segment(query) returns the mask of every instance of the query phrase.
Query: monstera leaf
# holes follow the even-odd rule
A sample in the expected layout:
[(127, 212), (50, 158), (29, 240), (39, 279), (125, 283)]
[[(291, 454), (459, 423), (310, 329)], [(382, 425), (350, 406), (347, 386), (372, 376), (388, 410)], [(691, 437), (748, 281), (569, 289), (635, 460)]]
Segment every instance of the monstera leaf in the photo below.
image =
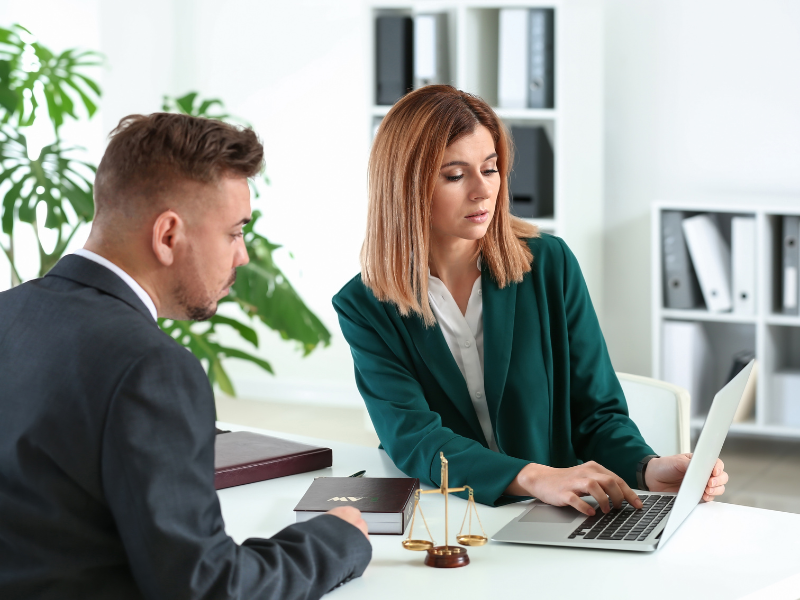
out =
[(216, 384), (224, 393), (234, 396), (235, 390), (223, 366), (223, 359), (228, 358), (236, 358), (248, 361), (273, 374), (272, 366), (266, 361), (250, 354), (237, 349), (224, 346), (216, 341), (217, 327), (223, 325), (232, 327), (258, 348), (258, 338), (255, 330), (241, 322), (219, 315), (215, 315), (207, 321), (200, 323), (162, 319), (158, 320), (160, 328), (176, 341), (190, 350), (203, 364), (206, 369), (209, 380), (212, 386)]
[[(80, 225), (92, 220), (94, 165), (76, 159), (81, 149), (68, 147), (60, 142), (59, 129), (68, 117), (78, 120), (83, 116), (77, 108), (82, 106), (90, 119), (95, 114), (101, 91), (96, 82), (88, 77), (84, 70), (101, 64), (101, 55), (92, 51), (67, 50), (59, 54), (54, 53), (38, 42), (28, 30), (18, 25), (0, 29), (0, 121), (3, 125), (0, 129), (0, 221), (4, 236), (0, 236), (0, 248), (8, 259), (11, 268), (13, 285), (21, 282), (14, 252), (14, 231), (16, 222), (31, 223), (38, 243), (41, 276), (57, 262)], [(42, 113), (49, 119), (55, 132), (55, 141), (42, 149), (35, 161), (29, 157), (27, 140), (22, 128), (31, 126)], [(45, 251), (39, 238), (38, 225), (57, 231), (57, 240), (51, 252)], [(47, 208), (44, 223), (37, 223), (37, 208), (44, 203)], [(46, 113), (37, 109), (42, 98), (46, 105)], [(72, 211), (64, 211), (68, 205)]]
[(102, 65), (102, 55), (93, 51), (82, 51), (68, 49), (58, 55), (36, 41), (28, 30), (15, 24), (10, 29), (0, 28), (0, 75), (5, 83), (0, 86), (0, 104), (6, 111), (3, 121), (8, 122), (15, 117), (19, 127), (32, 125), (36, 117), (36, 109), (39, 104), (35, 90), (39, 85), (46, 102), (48, 115), (56, 131), (63, 125), (66, 115), (77, 120), (76, 105), (83, 105), (90, 119), (95, 113), (101, 93), (98, 84), (83, 73), (84, 68)]
[[(69, 157), (77, 148), (64, 148), (58, 142), (44, 147), (36, 161), (28, 157), (26, 136), (5, 125), (0, 131), (0, 189), (5, 190), (2, 196), (2, 232), (10, 236), (14, 234), (14, 224), (18, 221), (36, 225), (37, 207), (43, 202), (47, 208), (44, 227), (58, 231), (56, 245), (51, 252), (46, 252), (40, 241), (39, 245), (40, 263), (40, 276), (44, 275), (60, 258), (81, 223), (91, 221), (93, 214), (93, 179), (95, 167), (89, 163)], [(64, 205), (69, 204), (75, 216), (72, 223)]]
[(265, 325), (278, 332), (285, 340), (294, 340), (300, 343), (306, 356), (320, 343), (327, 346), (330, 342), (330, 333), (316, 316), (304, 303), (285, 276), (273, 261), (272, 252), (280, 247), (254, 231), (254, 227), (261, 215), (260, 211), (253, 211), (251, 222), (244, 227), (244, 237), (250, 261), (247, 265), (239, 268), (236, 281), (231, 292), (231, 299), (236, 302), (249, 314), (258, 317)]

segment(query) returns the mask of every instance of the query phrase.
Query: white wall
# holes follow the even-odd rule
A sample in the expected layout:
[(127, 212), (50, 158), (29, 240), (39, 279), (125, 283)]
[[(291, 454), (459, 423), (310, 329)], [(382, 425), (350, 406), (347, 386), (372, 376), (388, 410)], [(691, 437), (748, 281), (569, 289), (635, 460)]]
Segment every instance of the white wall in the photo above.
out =
[[(279, 257), (292, 282), (334, 334), (332, 346), (301, 360), (294, 348), (263, 329), (261, 354), (275, 365), (277, 378), (265, 378), (258, 370), (231, 360), (230, 369), (241, 395), (358, 404), (347, 346), (340, 334), (329, 299), (358, 269), (358, 253), (364, 230), (369, 95), (366, 88), (368, 13), (363, 0), (320, 0), (211, 2), (207, 0), (143, 0), (134, 6), (110, 0), (0, 1), (0, 23), (28, 23), (45, 43), (56, 49), (77, 46), (99, 49), (107, 55), (108, 65), (101, 77), (105, 93), (101, 113), (88, 128), (70, 133), (98, 160), (108, 131), (127, 113), (160, 110), (162, 95), (194, 90), (225, 100), (231, 111), (251, 121), (264, 140), (268, 173), (274, 183), (254, 206), (265, 213), (261, 232), (293, 252)], [(605, 11), (605, 229), (603, 269), (603, 324), (616, 369), (645, 374), (650, 372), (649, 204), (653, 199), (728, 192), (800, 194), (800, 4), (794, 0), (602, 0)], [(7, 280), (0, 265), (0, 287)]]
[(693, 198), (705, 194), (793, 194), (800, 198), (800, 2), (785, 0), (606, 0), (606, 96), (605, 276), (604, 329), (616, 369), (646, 375), (650, 374), (650, 266), (649, 207), (652, 200)]
[(366, 166), (369, 148), (366, 81), (367, 12), (361, 1), (320, 1), (266, 2), (253, 0), (224, 4), (207, 0), (191, 1), (191, 23), (183, 23), (185, 63), (194, 66), (181, 77), (183, 90), (196, 89), (209, 96), (224, 98), (231, 112), (250, 120), (264, 142), (266, 165), (271, 184), (254, 206), (264, 213), (260, 229), (271, 241), (285, 245), (295, 258), (282, 251), (279, 258), (293, 285), (334, 335), (331, 346), (302, 359), (292, 346), (262, 327), (262, 354), (274, 365), (278, 377), (267, 380), (257, 368), (232, 360), (229, 366), (240, 395), (325, 403), (329, 402), (362, 405), (355, 384), (349, 349), (340, 332), (330, 298), (359, 270), (358, 254), (364, 234), (366, 209)]

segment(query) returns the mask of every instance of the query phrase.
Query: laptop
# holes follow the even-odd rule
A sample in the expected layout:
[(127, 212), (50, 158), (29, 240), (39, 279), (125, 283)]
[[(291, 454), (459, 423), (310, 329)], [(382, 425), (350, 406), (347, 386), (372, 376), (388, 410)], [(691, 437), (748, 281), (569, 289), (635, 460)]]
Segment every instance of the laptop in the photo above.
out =
[[(557, 507), (535, 500), (524, 513), (510, 522), (492, 537), (492, 541), (545, 545), (567, 546), (636, 551), (653, 551), (667, 542), (701, 500), (706, 484), (716, 462), (737, 408), (742, 399), (750, 400), (755, 393), (757, 371), (755, 358), (716, 394), (707, 417), (685, 476), (677, 493), (637, 492), (644, 505), (641, 510), (636, 510), (626, 502), (604, 515), (599, 508), (594, 516), (588, 517), (571, 506)], [(585, 501), (597, 509), (597, 503), (592, 497), (583, 497)]]

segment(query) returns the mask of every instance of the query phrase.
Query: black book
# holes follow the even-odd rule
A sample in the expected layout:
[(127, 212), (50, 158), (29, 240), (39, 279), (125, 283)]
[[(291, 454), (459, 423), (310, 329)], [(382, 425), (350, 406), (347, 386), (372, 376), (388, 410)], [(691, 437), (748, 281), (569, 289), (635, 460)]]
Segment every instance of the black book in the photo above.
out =
[(322, 477), (314, 479), (308, 490), (295, 508), (297, 522), (303, 522), (339, 506), (352, 506), (360, 510), (371, 534), (403, 534), (412, 516), (414, 500), (414, 493), (419, 487), (419, 479), (413, 478)]
[(380, 105), (392, 105), (413, 88), (413, 21), (411, 17), (387, 15), (376, 17), (376, 80), (377, 84), (376, 97), (376, 103)]
[(509, 178), (509, 190), (511, 198), (511, 212), (516, 216), (524, 218), (533, 218), (552, 217), (554, 212), (554, 168), (553, 151), (545, 129), (541, 127), (523, 127), (511, 126), (511, 132), (515, 148), (514, 166)]

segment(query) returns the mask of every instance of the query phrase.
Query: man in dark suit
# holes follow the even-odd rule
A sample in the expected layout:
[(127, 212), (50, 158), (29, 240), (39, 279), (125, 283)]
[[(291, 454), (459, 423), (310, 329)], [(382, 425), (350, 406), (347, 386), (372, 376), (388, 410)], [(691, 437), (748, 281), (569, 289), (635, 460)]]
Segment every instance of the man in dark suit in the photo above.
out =
[(214, 121), (180, 115), (158, 114), (124, 118), (114, 133), (96, 174), (96, 215), (85, 249), (65, 257), (44, 277), (0, 294), (0, 598), (169, 598), (316, 599), (343, 582), (361, 574), (372, 556), (365, 523), (356, 509), (337, 509), (308, 522), (289, 526), (270, 539), (249, 539), (240, 546), (226, 535), (213, 482), (215, 425), (213, 393), (199, 361), (157, 327), (156, 316), (178, 319), (209, 319), (234, 281), (236, 267), (248, 263), (241, 230), (250, 218), (248, 179), (261, 169), (263, 150), (254, 133)]

